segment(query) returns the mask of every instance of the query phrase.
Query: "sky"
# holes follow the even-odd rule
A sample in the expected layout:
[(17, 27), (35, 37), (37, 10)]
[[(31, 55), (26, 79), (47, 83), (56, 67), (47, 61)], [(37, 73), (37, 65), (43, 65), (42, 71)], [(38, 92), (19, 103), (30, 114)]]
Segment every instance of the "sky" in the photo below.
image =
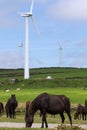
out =
[[(33, 16), (40, 32), (40, 34), (38, 34), (32, 22), (31, 18), (29, 18), (29, 64), (30, 68), (51, 67), (70, 67), (87, 68), (87, 0), (35, 0), (33, 10)], [(26, 12), (30, 11), (31, 1), (32, 0), (0, 0), (0, 68), (24, 68), (25, 50), (25, 18), (20, 16), (17, 12)]]

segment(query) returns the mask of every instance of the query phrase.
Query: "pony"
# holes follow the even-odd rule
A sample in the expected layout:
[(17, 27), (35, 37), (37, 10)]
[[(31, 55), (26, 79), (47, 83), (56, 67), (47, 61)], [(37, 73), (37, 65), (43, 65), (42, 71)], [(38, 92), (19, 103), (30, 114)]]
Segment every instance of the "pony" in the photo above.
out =
[[(82, 120), (86, 120), (86, 116), (87, 112), (86, 111), (85, 106), (84, 106), (80, 104), (78, 104), (76, 111), (74, 115), (74, 119), (77, 120), (75, 119), (81, 119), (81, 117), (82, 115)], [(80, 118), (79, 118), (79, 117), (80, 117)]]
[(17, 102), (15, 94), (13, 95), (11, 95), (11, 96), (8, 100), (5, 106), (6, 113), (7, 117), (14, 118), (15, 116), (15, 110), (18, 105), (18, 102)]
[(31, 127), (34, 120), (34, 116), (36, 111), (39, 110), (40, 110), (42, 117), (42, 123), (41, 128), (44, 128), (44, 123), (46, 128), (48, 127), (48, 124), (46, 118), (46, 113), (52, 114), (53, 115), (60, 114), (61, 120), (62, 118), (62, 122), (63, 124), (65, 120), (64, 113), (65, 112), (67, 113), (71, 126), (72, 124), (72, 119), (70, 113), (70, 102), (69, 98), (64, 95), (52, 95), (47, 93), (43, 93), (38, 96), (32, 101), (28, 110), (28, 114), (25, 121), (26, 121), (26, 127)]

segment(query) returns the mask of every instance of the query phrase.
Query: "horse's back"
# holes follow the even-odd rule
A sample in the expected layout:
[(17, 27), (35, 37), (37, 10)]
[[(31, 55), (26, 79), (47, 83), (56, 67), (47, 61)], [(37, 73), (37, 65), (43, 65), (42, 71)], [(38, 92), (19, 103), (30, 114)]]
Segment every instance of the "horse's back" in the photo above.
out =
[(44, 93), (42, 93), (42, 94), (38, 96), (39, 105), (40, 109), (45, 109), (48, 113), (52, 114), (56, 114), (61, 112), (62, 110), (62, 112), (67, 111), (71, 112), (70, 111), (70, 103), (69, 98), (64, 95), (55, 95)]

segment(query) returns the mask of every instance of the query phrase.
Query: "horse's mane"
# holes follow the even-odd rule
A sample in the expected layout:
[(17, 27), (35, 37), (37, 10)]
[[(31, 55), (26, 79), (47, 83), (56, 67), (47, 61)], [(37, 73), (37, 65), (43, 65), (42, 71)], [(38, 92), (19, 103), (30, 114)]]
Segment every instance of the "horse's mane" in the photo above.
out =
[(43, 93), (39, 95), (31, 102), (30, 109), (31, 112), (31, 109), (35, 111), (37, 111), (37, 110), (39, 107), (39, 105), (41, 102), (42, 97), (47, 97), (45, 96), (49, 94), (46, 93)]

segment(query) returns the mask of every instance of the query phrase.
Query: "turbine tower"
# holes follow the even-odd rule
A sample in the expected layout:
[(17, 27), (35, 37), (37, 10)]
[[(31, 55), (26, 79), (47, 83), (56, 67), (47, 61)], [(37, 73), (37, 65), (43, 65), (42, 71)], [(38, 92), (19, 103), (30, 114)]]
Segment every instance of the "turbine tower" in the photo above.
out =
[(32, 0), (30, 11), (31, 12), (21, 12), (20, 14), (23, 18), (24, 16), (26, 21), (25, 24), (25, 62), (24, 75), (24, 79), (29, 79), (30, 78), (29, 65), (29, 20), (28, 22), (29, 18), (30, 17), (31, 17), (34, 25), (36, 28), (38, 30), (35, 23), (34, 19), (32, 15), (33, 6), (34, 2), (34, 0)]
[(62, 61), (62, 51), (63, 47), (58, 43), (59, 47), (58, 50), (59, 48), (59, 67), (61, 67)]

